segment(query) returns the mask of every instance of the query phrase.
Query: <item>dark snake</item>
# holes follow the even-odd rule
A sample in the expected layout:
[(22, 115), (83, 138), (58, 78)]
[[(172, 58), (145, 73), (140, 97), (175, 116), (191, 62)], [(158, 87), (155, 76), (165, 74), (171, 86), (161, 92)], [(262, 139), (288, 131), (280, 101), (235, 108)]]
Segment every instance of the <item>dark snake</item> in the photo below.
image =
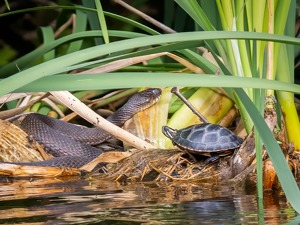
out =
[[(62, 121), (60, 120), (36, 113), (31, 113), (26, 116), (21, 123), (20, 127), (37, 142), (44, 147), (44, 150), (48, 153), (54, 156), (54, 158), (47, 160), (36, 162), (32, 162), (16, 163), (23, 165), (54, 167), (58, 167), (79, 168), (91, 161), (100, 155), (104, 153), (104, 151), (98, 148), (91, 146), (99, 144), (111, 138), (111, 135), (102, 129), (95, 127), (91, 128), (80, 126)], [(161, 94), (161, 90), (156, 88), (149, 88), (134, 95), (120, 108), (112, 115), (106, 119), (117, 126), (121, 126), (134, 115), (138, 112), (143, 110), (151, 106), (157, 101)]]

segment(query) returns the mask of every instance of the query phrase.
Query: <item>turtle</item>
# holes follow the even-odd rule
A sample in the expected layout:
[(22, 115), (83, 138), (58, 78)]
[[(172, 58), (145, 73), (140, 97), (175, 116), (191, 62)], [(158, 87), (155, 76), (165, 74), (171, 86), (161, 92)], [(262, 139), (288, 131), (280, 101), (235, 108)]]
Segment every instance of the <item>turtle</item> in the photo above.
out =
[(173, 144), (177, 146), (181, 149), (186, 151), (191, 154), (203, 155), (209, 157), (207, 160), (210, 162), (217, 161), (221, 156), (225, 156), (231, 154), (236, 149), (243, 143), (243, 139), (239, 137), (234, 133), (230, 130), (222, 126), (217, 124), (207, 123), (202, 123), (189, 126), (185, 128), (177, 130), (167, 126), (163, 126), (162, 129), (163, 134), (171, 140), (172, 140)]

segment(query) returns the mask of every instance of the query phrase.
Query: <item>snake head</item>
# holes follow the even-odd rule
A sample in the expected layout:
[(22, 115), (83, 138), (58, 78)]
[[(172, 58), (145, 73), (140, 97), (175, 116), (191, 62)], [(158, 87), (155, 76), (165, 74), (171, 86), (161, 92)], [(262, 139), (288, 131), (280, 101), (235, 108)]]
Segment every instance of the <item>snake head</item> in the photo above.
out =
[(126, 104), (127, 105), (131, 105), (132, 108), (135, 107), (137, 111), (141, 111), (151, 106), (157, 102), (161, 95), (161, 89), (157, 88), (150, 88), (139, 92), (130, 98)]

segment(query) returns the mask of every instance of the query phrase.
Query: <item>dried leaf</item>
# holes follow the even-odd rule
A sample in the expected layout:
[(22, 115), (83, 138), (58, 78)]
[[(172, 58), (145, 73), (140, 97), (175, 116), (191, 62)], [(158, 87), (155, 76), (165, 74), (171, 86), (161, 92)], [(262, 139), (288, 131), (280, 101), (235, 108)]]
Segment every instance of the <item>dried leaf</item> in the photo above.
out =
[(126, 158), (132, 155), (132, 153), (130, 152), (109, 152), (102, 154), (87, 164), (80, 168), (80, 170), (86, 170), (84, 171), (90, 172), (100, 163), (117, 163)]

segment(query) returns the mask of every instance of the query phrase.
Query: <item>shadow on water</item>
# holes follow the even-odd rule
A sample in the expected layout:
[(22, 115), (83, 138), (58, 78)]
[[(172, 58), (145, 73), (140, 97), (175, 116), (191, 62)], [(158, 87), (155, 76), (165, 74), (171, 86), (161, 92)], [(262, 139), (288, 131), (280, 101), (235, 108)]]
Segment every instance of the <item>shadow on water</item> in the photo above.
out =
[(266, 193), (263, 204), (263, 216), (259, 218), (255, 191), (238, 191), (230, 186), (210, 184), (184, 183), (175, 182), (169, 183), (138, 183), (123, 185), (116, 182), (101, 181), (94, 178), (90, 180), (77, 177), (67, 177), (69, 178), (29, 179), (9, 179), (3, 178), (0, 182), (0, 224), (118, 224), (122, 225), (133, 224), (260, 224), (281, 224), (286, 223), (295, 224), (299, 221), (294, 210), (289, 206), (282, 194), (278, 193)]

